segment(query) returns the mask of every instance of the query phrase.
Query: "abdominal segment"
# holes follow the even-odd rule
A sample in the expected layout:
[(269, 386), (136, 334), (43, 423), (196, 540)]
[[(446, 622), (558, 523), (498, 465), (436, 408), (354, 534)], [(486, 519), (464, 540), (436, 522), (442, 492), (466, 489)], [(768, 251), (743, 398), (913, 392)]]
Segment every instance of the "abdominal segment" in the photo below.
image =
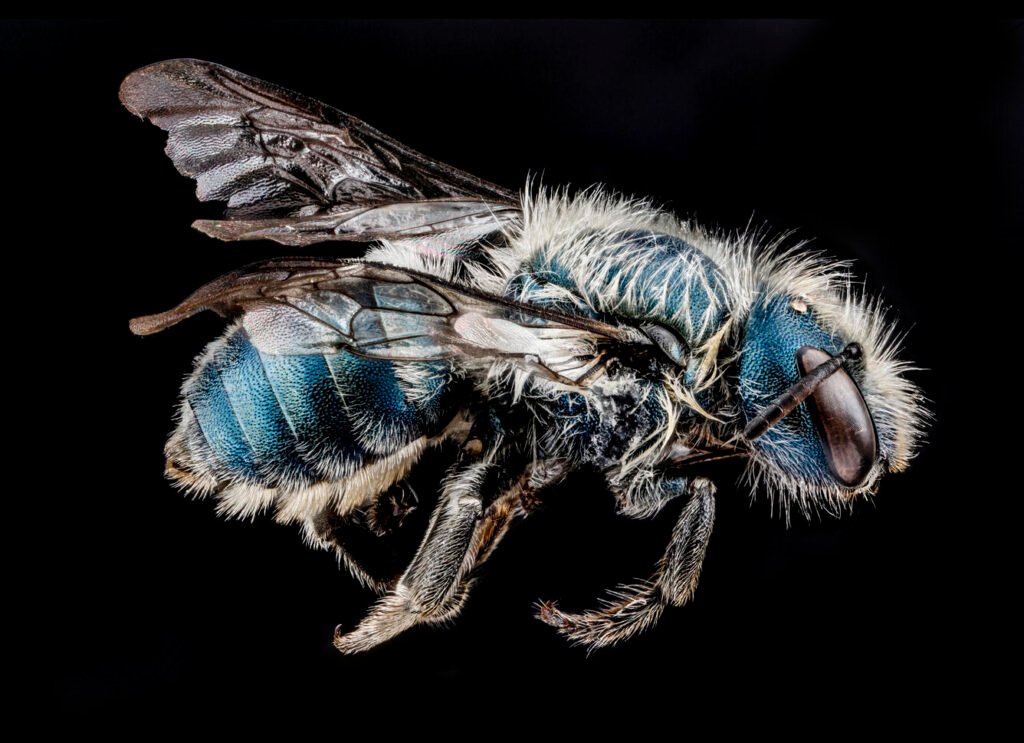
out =
[[(272, 505), (287, 512), (290, 501), (358, 500), (359, 492), (390, 485), (444, 429), (465, 402), (461, 381), (447, 362), (402, 363), (362, 357), (344, 350), (336, 353), (286, 356), (261, 353), (250, 341), (243, 328), (236, 326), (207, 348), (183, 387), (179, 423), (167, 446), (168, 473), (183, 486), (200, 494), (219, 493), (221, 510), (233, 515), (249, 515)], [(304, 516), (305, 507), (298, 507), (294, 517)]]

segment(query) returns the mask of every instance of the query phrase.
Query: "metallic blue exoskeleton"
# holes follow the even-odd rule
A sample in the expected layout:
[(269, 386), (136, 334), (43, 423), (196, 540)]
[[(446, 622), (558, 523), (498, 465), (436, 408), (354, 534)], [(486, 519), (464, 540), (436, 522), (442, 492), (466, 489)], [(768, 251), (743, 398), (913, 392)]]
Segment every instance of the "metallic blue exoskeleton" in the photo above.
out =
[(269, 354), (256, 349), (244, 328), (238, 326), (212, 345), (183, 390), (183, 406), (189, 411), (186, 435), (191, 444), (178, 468), (210, 467), (218, 480), (236, 481), (263, 488), (302, 487), (354, 473), (379, 457), (390, 455), (420, 438), (436, 436), (464, 403), (462, 384), (449, 378), (451, 366), (445, 362), (417, 363), (415, 375), (398, 376), (394, 361), (367, 358), (348, 351), (325, 354), (289, 355)]
[[(336, 109), (215, 64), (176, 59), (137, 70), (121, 86), (124, 105), (169, 132), (167, 151), (180, 171), (197, 179), (199, 198), (228, 202), (226, 219), (195, 224), (217, 239), (271, 239), (290, 246), (348, 239), (376, 244), (364, 259), (282, 259), (249, 266), (208, 284), (169, 312), (133, 320), (135, 333), (152, 334), (207, 308), (233, 320), (223, 337), (210, 344), (183, 387), (178, 424), (167, 446), (168, 475), (185, 490), (214, 497), (226, 515), (251, 516), (270, 510), (279, 521), (299, 523), (310, 543), (334, 550), (350, 573), (383, 596), (357, 628), (336, 632), (335, 645), (345, 653), (366, 650), (417, 624), (447, 621), (461, 610), (480, 567), (515, 520), (533, 511), (548, 486), (585, 467), (603, 475), (623, 515), (647, 518), (675, 500), (683, 503), (670, 543), (651, 580), (617, 588), (601, 609), (573, 614), (543, 602), (538, 615), (569, 638), (594, 648), (614, 643), (654, 624), (666, 607), (683, 605), (694, 592), (713, 524), (715, 490), (705, 464), (725, 458), (742, 462), (747, 482), (788, 508), (836, 510), (873, 491), (882, 474), (904, 468), (916, 450), (924, 412), (879, 305), (858, 295), (843, 267), (749, 238), (715, 236), (642, 203), (591, 191), (575, 196), (538, 189), (521, 196), (425, 157)], [(412, 560), (399, 576), (369, 570), (350, 539), (353, 532), (383, 539), (406, 528), (402, 516), (418, 504), (407, 485), (428, 449), (446, 457), (429, 525)]]

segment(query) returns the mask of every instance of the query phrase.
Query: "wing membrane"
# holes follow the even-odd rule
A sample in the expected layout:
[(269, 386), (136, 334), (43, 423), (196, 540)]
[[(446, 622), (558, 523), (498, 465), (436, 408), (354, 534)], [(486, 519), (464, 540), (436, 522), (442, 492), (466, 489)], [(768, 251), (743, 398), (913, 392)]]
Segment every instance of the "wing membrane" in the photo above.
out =
[(456, 232), (460, 244), (496, 231), (519, 214), (518, 200), (512, 192), (418, 153), (346, 113), (308, 97), (209, 62), (181, 59), (156, 63), (132, 72), (121, 85), (121, 101), (133, 113), (169, 132), (166, 151), (181, 174), (195, 178), (199, 200), (227, 202), (226, 220), (200, 220), (194, 225), (208, 235), (224, 240), (269, 239), (293, 246), (329, 240), (401, 239)]
[(327, 354), (347, 349), (368, 357), (405, 361), (421, 361), (457, 358), (518, 360), (525, 367), (542, 371), (569, 384), (585, 375), (600, 359), (600, 346), (608, 341), (635, 342), (630, 331), (593, 320), (571, 316), (472, 291), (422, 274), (366, 262), (310, 259), (268, 261), (227, 275), (203, 287), (177, 307), (165, 313), (132, 320), (131, 329), (140, 336), (155, 333), (207, 308), (228, 316), (239, 316), (254, 345), (263, 353), (275, 355)]

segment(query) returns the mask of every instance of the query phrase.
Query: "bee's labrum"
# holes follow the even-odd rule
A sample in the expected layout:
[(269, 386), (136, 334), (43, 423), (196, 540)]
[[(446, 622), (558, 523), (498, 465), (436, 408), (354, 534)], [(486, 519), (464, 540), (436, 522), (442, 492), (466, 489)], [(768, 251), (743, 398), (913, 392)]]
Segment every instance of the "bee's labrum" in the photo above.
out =
[(838, 354), (804, 375), (749, 421), (743, 432), (743, 438), (750, 442), (757, 439), (782, 420), (803, 402), (827, 379), (851, 360), (859, 358), (863, 352), (861, 346), (856, 343), (850, 343)]

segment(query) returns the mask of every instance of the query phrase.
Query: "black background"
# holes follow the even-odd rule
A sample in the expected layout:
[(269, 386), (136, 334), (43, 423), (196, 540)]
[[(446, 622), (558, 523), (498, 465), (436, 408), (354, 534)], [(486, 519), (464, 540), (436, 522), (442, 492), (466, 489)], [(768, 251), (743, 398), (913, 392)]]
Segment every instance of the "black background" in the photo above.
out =
[[(31, 520), (8, 528), (45, 531), (20, 558), (44, 576), (48, 693), (53, 709), (104, 717), (133, 709), (188, 718), (214, 709), (322, 711), (315, 701), (396, 717), (409, 699), (467, 689), (489, 694), (504, 714), (552, 697), (571, 715), (616, 715), (604, 698), (660, 690), (679, 700), (679, 716), (702, 690), (742, 708), (750, 696), (800, 708), (812, 697), (865, 704), (920, 694), (936, 709), (976, 684), (971, 660), (1003, 658), (1004, 646), (989, 644), (999, 613), (990, 600), (990, 570), (977, 559), (1011, 489), (992, 494), (976, 477), (998, 435), (979, 420), (978, 372), (999, 359), (978, 326), (998, 320), (998, 277), (1019, 262), (1022, 153), (1022, 30), (1019, 23), (577, 22), (195, 21), (4, 23), (0, 36), (15, 73), (7, 91), (8, 156), (18, 161), (28, 213), (18, 250), (36, 275), (60, 275), (45, 285), (48, 337), (63, 340), (52, 368), (38, 374), (48, 393), (22, 420), (36, 456)], [(511, 532), (454, 628), (415, 630), (365, 657), (343, 658), (329, 647), (333, 626), (357, 622), (371, 599), (335, 568), (334, 556), (305, 549), (293, 527), (219, 520), (211, 503), (184, 499), (162, 478), (162, 450), (181, 379), (220, 321), (204, 316), (152, 339), (131, 337), (127, 318), (168, 308), (201, 283), (250, 260), (283, 253), (280, 245), (216, 243), (189, 229), (192, 218), (215, 215), (162, 155), (163, 134), (120, 109), (116, 91), (123, 75), (148, 62), (185, 55), (216, 61), (329, 102), (439, 160), (515, 189), (532, 172), (550, 184), (608, 184), (727, 230), (755, 224), (788, 231), (854, 266), (895, 308), (936, 418), (927, 444), (909, 472), (883, 480), (880, 495), (845, 518), (784, 523), (763, 499), (722, 483), (715, 532), (696, 599), (643, 637), (587, 657), (530, 616), (535, 598), (560, 598), (567, 608), (584, 608), (607, 586), (648, 573), (666, 541), (674, 514), (646, 524), (616, 518), (598, 483), (580, 477), (559, 490), (548, 508)], [(13, 104), (30, 106), (38, 115), (13, 123)]]

